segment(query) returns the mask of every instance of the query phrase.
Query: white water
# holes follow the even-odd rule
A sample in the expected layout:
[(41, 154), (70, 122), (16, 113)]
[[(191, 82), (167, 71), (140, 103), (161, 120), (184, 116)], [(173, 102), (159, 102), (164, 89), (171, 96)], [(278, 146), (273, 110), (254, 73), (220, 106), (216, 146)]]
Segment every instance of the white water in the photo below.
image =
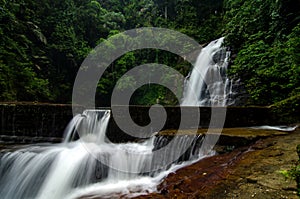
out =
[(250, 127), (248, 128), (258, 129), (273, 130), (281, 131), (290, 132), (295, 131), (298, 126), (297, 125), (292, 127), (293, 126), (273, 126), (266, 125), (262, 126), (256, 126)]
[(226, 72), (230, 55), (230, 52), (226, 51), (226, 48), (222, 47), (224, 37), (216, 40), (209, 43), (206, 47), (202, 49), (197, 59), (195, 66), (190, 74), (186, 80), (184, 92), (184, 96), (181, 104), (185, 106), (226, 106), (232, 104), (232, 100), (231, 95), (233, 94), (232, 89), (232, 81), (226, 76)]
[[(53, 199), (78, 198), (82, 196), (100, 196), (104, 198), (118, 197), (122, 195), (133, 196), (155, 192), (158, 184), (170, 173), (212, 154), (204, 154), (199, 150), (203, 137), (192, 136), (178, 136), (173, 139), (174, 143), (169, 153), (153, 153), (157, 148), (164, 147), (169, 141), (163, 137), (153, 137), (138, 143), (131, 143), (115, 144), (110, 142), (105, 135), (110, 117), (110, 110), (87, 110), (81, 115), (75, 116), (66, 128), (64, 143), (46, 146), (32, 146), (12, 152), (6, 153), (1, 157), (0, 174), (0, 197), (6, 199), (36, 198), (41, 199)], [(229, 54), (222, 50), (221, 46), (223, 38), (212, 42), (202, 50), (198, 58), (196, 66), (192, 73), (185, 90), (185, 96), (182, 105), (223, 105), (227, 104), (228, 87), (230, 84), (229, 80), (220, 78), (216, 74), (227, 67), (227, 61)], [(193, 142), (188, 151), (177, 160), (178, 154), (185, 146), (189, 146), (192, 138)], [(218, 63), (213, 63), (213, 56), (219, 52)], [(200, 94), (195, 101), (193, 97), (195, 89)], [(205, 77), (208, 84), (203, 83), (201, 76)], [(206, 90), (211, 91), (208, 96)]]
[[(118, 198), (124, 195), (132, 197), (157, 191), (156, 187), (168, 174), (214, 153), (206, 154), (199, 150), (203, 137), (178, 136), (174, 138), (173, 150), (168, 154), (163, 153), (154, 155), (156, 148), (164, 147), (168, 142), (167, 138), (154, 136), (142, 142), (117, 144), (111, 143), (105, 135), (110, 117), (110, 110), (87, 110), (81, 115), (75, 116), (66, 128), (64, 143), (44, 146), (35, 145), (11, 152), (2, 153), (0, 168), (0, 197), (4, 199), (21, 199), (26, 198), (49, 199), (73, 199), (88, 196), (99, 196), (103, 198)], [(230, 97), (232, 93), (230, 80), (224, 75), (227, 67), (229, 54), (221, 46), (223, 38), (212, 42), (201, 51), (195, 67), (190, 76), (186, 86), (182, 105), (189, 106), (225, 106), (231, 103)], [(194, 140), (189, 150), (177, 160), (177, 152), (189, 143), (190, 139)], [(219, 73), (223, 74), (220, 78)]]
[(177, 161), (169, 163), (169, 160), (175, 160), (176, 154), (180, 147), (186, 144), (190, 138), (186, 136), (178, 136), (175, 141), (173, 153), (167, 154), (161, 154), (154, 156), (152, 152), (155, 147), (162, 147), (168, 142), (167, 138), (154, 136), (140, 143), (132, 143), (116, 144), (112, 143), (106, 138), (105, 134), (110, 116), (110, 111), (106, 110), (87, 110), (82, 115), (78, 115), (74, 117), (66, 129), (65, 141), (60, 144), (45, 146), (33, 146), (12, 152), (5, 153), (1, 158), (0, 173), (0, 192), (1, 198), (8, 199), (34, 198), (43, 199), (53, 199), (78, 198), (82, 196), (95, 195), (108, 198), (114, 197), (118, 197), (122, 195), (133, 196), (149, 193), (156, 191), (156, 187), (166, 175), (180, 168), (205, 157), (196, 147), (196, 139), (200, 144), (203, 137), (192, 137), (195, 141), (190, 150), (180, 159), (188, 161)]

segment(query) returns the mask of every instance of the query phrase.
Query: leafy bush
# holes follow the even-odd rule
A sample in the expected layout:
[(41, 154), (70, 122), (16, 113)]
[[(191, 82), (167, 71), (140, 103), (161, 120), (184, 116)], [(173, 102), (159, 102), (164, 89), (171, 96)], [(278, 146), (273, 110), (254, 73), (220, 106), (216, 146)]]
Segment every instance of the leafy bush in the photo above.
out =
[(292, 8), (298, 3), (292, 0), (288, 1), (278, 1), (268, 0), (264, 1), (250, 0), (243, 1), (239, 0), (228, 0), (224, 2), (226, 11), (224, 18), (226, 23), (224, 31), (227, 35), (227, 45), (231, 46), (233, 52), (236, 56), (231, 67), (229, 72), (232, 77), (241, 79), (250, 95), (249, 104), (268, 105), (275, 103), (297, 94), (300, 92), (300, 38), (299, 40), (300, 29), (299, 12)]

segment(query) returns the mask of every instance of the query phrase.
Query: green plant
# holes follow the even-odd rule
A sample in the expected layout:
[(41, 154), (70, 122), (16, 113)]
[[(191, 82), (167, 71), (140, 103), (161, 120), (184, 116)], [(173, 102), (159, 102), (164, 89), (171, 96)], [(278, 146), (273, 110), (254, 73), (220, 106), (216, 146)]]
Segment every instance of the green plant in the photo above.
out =
[(290, 169), (291, 170), (282, 170), (279, 172), (287, 178), (290, 178), (296, 181), (297, 185), (297, 193), (299, 197), (300, 195), (300, 145), (298, 145), (297, 148), (297, 153), (299, 157), (298, 164)]

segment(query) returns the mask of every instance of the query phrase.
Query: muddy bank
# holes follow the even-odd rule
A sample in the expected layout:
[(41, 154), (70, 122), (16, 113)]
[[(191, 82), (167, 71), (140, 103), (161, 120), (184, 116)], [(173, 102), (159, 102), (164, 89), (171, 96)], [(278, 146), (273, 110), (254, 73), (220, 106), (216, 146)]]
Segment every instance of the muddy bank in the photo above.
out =
[(264, 139), (259, 139), (256, 143), (249, 147), (240, 147), (231, 152), (207, 158), (199, 162), (179, 170), (175, 173), (168, 176), (159, 186), (159, 193), (155, 193), (137, 198), (219, 198), (259, 198), (261, 199), (298, 198), (296, 194), (296, 185), (295, 181), (285, 178), (280, 171), (289, 169), (296, 164), (298, 157), (296, 151), (297, 144), (300, 144), (300, 131), (298, 128), (296, 131), (285, 135), (277, 135)]

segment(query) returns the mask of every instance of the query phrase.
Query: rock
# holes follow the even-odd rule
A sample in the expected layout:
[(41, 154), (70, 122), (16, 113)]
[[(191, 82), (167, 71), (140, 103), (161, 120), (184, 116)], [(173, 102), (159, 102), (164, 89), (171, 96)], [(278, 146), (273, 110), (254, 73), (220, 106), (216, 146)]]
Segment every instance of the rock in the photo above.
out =
[(257, 183), (258, 180), (256, 176), (250, 176), (246, 178), (248, 183)]
[(289, 169), (299, 160), (295, 149), (299, 143), (300, 137), (300, 129), (297, 129), (295, 132), (279, 136), (275, 136), (264, 139), (262, 139), (250, 147), (251, 150), (244, 150), (237, 148), (231, 152), (218, 155), (204, 159), (194, 164), (176, 171), (176, 175), (169, 175), (160, 186), (161, 193), (156, 193), (150, 194), (148, 198), (201, 198), (214, 199), (223, 198), (221, 199), (244, 198), (273, 199), (287, 198), (292, 199), (298, 199), (296, 192), (296, 182), (292, 180), (287, 180), (279, 171)]

